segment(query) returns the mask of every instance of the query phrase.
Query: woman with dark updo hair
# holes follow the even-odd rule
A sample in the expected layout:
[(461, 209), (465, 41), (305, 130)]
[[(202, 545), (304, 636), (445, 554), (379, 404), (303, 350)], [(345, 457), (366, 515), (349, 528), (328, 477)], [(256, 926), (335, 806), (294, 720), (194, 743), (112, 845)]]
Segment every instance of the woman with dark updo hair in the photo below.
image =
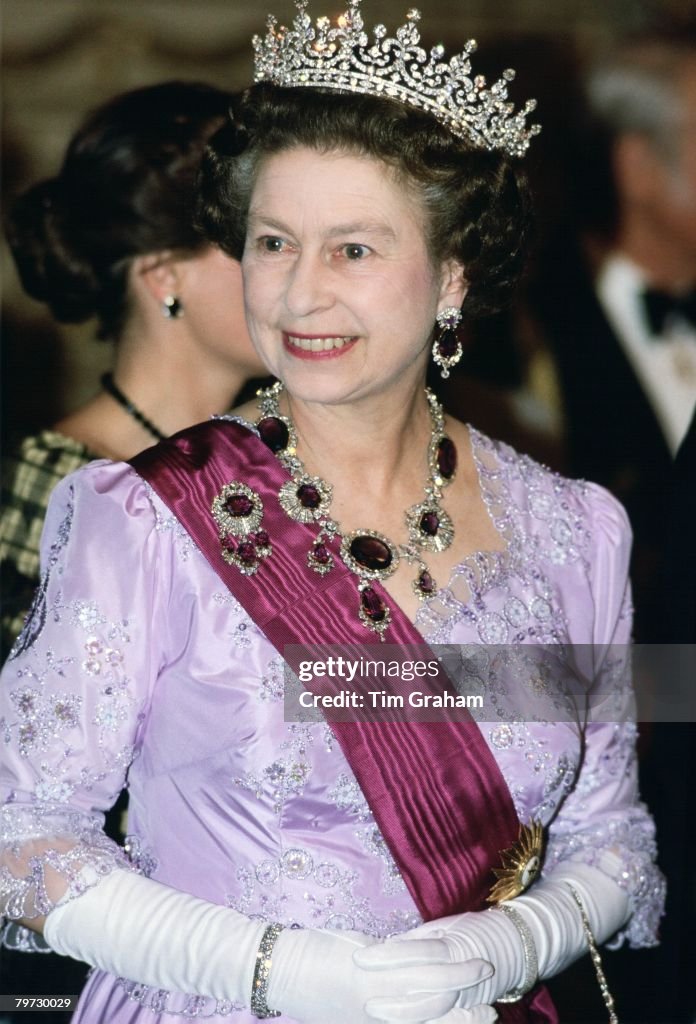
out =
[(3, 513), (0, 522), (0, 559), (3, 581), (3, 645), (6, 651), (18, 632), (38, 578), (40, 536), (49, 495), (60, 478), (93, 458), (123, 459), (186, 426), (228, 409), (247, 378), (265, 373), (245, 330), (239, 263), (202, 238), (193, 223), (194, 190), (204, 146), (226, 117), (233, 95), (202, 83), (176, 81), (137, 89), (114, 98), (89, 116), (70, 142), (59, 175), (34, 186), (14, 201), (6, 219), (7, 236), (26, 293), (47, 304), (57, 320), (74, 324), (96, 317), (99, 337), (115, 343), (114, 370), (103, 377), (101, 393), (48, 430), (26, 439), (3, 462)]
[[(599, 1012), (617, 1021), (596, 946), (607, 939), (652, 945), (664, 898), (650, 816), (637, 794), (632, 690), (626, 648), (630, 638), (629, 531), (621, 506), (602, 488), (564, 478), (447, 415), (425, 381), (430, 356), (445, 377), (462, 354), (457, 325), (507, 302), (521, 270), (530, 217), (521, 159), (536, 131), (508, 101), (509, 70), (491, 87), (470, 69), (473, 42), (447, 60), (442, 46), (422, 49), (413, 8), (393, 37), (382, 24), (368, 37), (357, 0), (337, 19), (309, 19), (306, 0), (298, 0), (294, 24), (255, 38), (257, 83), (235, 102), (228, 125), (211, 140), (202, 169), (198, 221), (208, 241), (241, 261), (249, 336), (277, 381), (228, 416), (185, 430), (123, 464), (95, 464), (62, 483), (51, 503), (43, 551), (46, 576), (3, 676), (6, 768), (0, 776), (0, 858), (6, 913), (57, 950), (94, 964), (72, 1024), (170, 1024), (184, 1016), (231, 1024), (270, 1018), (307, 1024), (559, 1024), (545, 981), (589, 951), (597, 971)], [(101, 814), (127, 776), (130, 798), (128, 859), (101, 832)]]

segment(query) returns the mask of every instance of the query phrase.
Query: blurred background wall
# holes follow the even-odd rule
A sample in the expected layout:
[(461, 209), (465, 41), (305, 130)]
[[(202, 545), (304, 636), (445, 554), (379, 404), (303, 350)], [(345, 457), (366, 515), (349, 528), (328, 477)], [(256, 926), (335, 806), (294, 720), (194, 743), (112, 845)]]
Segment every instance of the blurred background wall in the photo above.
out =
[[(267, 5), (261, 0), (91, 0), (2, 0), (3, 201), (33, 182), (56, 171), (69, 137), (89, 109), (120, 91), (169, 78), (202, 79), (219, 85), (242, 87), (251, 76), (250, 35), (262, 29)], [(537, 96), (544, 130), (530, 166), (537, 185), (542, 227), (552, 222), (563, 202), (562, 172), (565, 127), (578, 64), (610, 39), (666, 15), (683, 13), (691, 0), (473, 0), (423, 0), (425, 45), (441, 41), (454, 46), (475, 35), (483, 50), (476, 68), (496, 75), (508, 64), (518, 69), (520, 87), (513, 92), (517, 101)], [(100, 373), (110, 364), (109, 346), (94, 340), (92, 323), (74, 327), (55, 326), (41, 304), (24, 296), (3, 242), (1, 258), (4, 293), (2, 362), (4, 389), (2, 420), (3, 436), (27, 434), (50, 424), (95, 393)], [(403, 22), (406, 5), (399, 0), (365, 0), (367, 24), (382, 20), (391, 28)], [(291, 18), (294, 10), (289, 0), (280, 0), (272, 7), (282, 21)], [(317, 3), (315, 13), (327, 13), (325, 5)]]

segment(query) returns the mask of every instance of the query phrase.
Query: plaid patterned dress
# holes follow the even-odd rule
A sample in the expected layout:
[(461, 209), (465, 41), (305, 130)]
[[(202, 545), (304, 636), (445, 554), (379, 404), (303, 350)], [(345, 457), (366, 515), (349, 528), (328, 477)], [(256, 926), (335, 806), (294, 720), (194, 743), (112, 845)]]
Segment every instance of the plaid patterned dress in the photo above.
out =
[(0, 520), (0, 576), (2, 587), (0, 652), (3, 662), (21, 628), (39, 578), (39, 559), (40, 539), (49, 498), (56, 484), (64, 477), (96, 457), (83, 444), (56, 432), (46, 430), (37, 435), (28, 437), (2, 457), (2, 494)]

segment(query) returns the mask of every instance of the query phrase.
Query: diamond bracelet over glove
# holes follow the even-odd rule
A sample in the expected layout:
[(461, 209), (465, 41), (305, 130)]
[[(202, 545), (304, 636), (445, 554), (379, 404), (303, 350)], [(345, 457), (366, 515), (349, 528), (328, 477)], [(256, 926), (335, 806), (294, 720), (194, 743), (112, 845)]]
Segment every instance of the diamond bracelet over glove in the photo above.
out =
[(497, 1003), (508, 1003), (517, 1002), (534, 987), (538, 979), (538, 961), (536, 948), (532, 933), (522, 916), (515, 908), (508, 904), (500, 903), (493, 909), (505, 913), (510, 919), (518, 931), (524, 952), (525, 972), (524, 980), (520, 986), (497, 999)]
[(284, 927), (276, 922), (266, 928), (262, 936), (257, 954), (252, 983), (250, 1006), (252, 1014), (259, 1019), (265, 1019), (279, 1017), (281, 1012), (270, 1009), (267, 1004), (267, 996), (272, 960), (272, 952), (279, 935)]

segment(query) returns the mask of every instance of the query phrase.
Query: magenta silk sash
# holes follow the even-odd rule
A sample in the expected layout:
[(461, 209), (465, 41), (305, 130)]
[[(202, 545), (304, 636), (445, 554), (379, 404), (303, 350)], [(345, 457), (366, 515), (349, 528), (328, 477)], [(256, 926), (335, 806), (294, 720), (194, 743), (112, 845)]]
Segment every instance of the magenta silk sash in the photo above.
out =
[[(380, 640), (357, 619), (358, 598), (355, 578), (337, 556), (332, 572), (321, 578), (307, 566), (307, 554), (317, 529), (289, 519), (278, 503), (278, 491), (290, 476), (254, 432), (235, 420), (213, 420), (186, 430), (131, 459), (131, 466), (147, 481), (182, 524), (219, 577), (282, 656), (286, 645), (376, 644)], [(507, 785), (474, 720), (460, 708), (457, 719), (432, 722), (329, 722), (419, 911), (426, 921), (484, 907), (494, 879), (492, 868), (501, 866), (500, 852), (517, 840), (519, 823)], [(244, 483), (260, 496), (265, 511), (261, 528), (269, 533), (273, 549), (254, 575), (246, 576), (223, 559), (218, 528), (210, 511), (213, 498), (232, 480)], [(546, 989), (540, 988), (520, 1002), (499, 1006), (500, 1020), (510, 1024), (557, 1024), (558, 1019)], [(394, 645), (424, 645), (423, 638), (377, 582), (370, 584), (391, 607), (392, 618), (385, 640)], [(453, 692), (449, 679), (443, 673), (431, 682), (435, 689)]]

